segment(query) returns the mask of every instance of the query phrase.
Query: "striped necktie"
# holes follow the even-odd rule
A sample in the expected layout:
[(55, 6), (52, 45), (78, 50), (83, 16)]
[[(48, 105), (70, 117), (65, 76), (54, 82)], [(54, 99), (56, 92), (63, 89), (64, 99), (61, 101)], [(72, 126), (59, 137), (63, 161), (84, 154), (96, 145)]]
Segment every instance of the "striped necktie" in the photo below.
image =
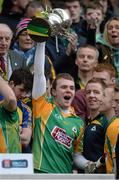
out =
[(0, 66), (3, 74), (5, 74), (6, 73), (5, 62), (4, 58), (1, 56), (0, 57)]
[(6, 70), (5, 61), (3, 57), (1, 55), (0, 58), (0, 74), (4, 80), (7, 80), (7, 78), (6, 75), (7, 77)]

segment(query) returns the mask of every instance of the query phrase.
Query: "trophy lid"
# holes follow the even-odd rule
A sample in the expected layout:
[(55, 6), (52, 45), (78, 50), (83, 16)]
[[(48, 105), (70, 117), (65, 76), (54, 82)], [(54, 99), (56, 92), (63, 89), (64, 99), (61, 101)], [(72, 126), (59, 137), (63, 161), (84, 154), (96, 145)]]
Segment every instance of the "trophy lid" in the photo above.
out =
[(70, 17), (68, 13), (67, 14), (66, 10), (59, 8), (55, 8), (51, 11), (54, 13), (60, 16), (63, 22), (64, 21), (65, 22), (66, 21), (70, 21)]
[(36, 17), (32, 20), (31, 20), (27, 28), (28, 33), (33, 40), (37, 42), (42, 42), (46, 41), (49, 37), (51, 33), (50, 26), (50, 25), (47, 20), (42, 18)]

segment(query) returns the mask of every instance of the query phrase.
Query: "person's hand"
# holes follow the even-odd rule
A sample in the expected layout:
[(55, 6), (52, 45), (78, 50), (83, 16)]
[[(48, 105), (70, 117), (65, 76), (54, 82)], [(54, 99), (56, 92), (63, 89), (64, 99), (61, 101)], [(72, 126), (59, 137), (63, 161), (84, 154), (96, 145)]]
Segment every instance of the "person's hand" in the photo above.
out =
[(105, 153), (103, 156), (99, 158), (96, 162), (91, 161), (87, 161), (89, 162), (86, 164), (84, 171), (85, 169), (85, 173), (94, 173), (97, 168), (101, 168), (100, 167), (105, 165)]
[(76, 52), (77, 48), (77, 40), (78, 42), (77, 34), (73, 33), (71, 33), (67, 36), (69, 37), (67, 38), (69, 42), (68, 46), (66, 50), (66, 54), (69, 55), (71, 55), (72, 52)]
[(89, 174), (90, 173), (94, 173), (94, 172), (96, 169), (96, 162), (89, 161), (86, 165), (84, 170), (86, 174), (87, 172)]
[(98, 28), (98, 27), (100, 24), (99, 20), (98, 15), (97, 13), (93, 13), (90, 15), (90, 19), (88, 19), (87, 23), (90, 28), (93, 29)]

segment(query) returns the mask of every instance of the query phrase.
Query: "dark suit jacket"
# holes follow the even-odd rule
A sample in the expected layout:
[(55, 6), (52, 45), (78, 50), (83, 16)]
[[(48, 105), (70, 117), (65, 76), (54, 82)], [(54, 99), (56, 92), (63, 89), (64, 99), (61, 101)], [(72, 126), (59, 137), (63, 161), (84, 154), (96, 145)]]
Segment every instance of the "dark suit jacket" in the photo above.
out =
[(14, 70), (22, 67), (23, 68), (27, 67), (26, 66), (26, 61), (24, 57), (18, 53), (12, 50), (9, 50), (8, 54), (9, 53), (10, 62), (11, 62), (12, 71), (14, 71)]

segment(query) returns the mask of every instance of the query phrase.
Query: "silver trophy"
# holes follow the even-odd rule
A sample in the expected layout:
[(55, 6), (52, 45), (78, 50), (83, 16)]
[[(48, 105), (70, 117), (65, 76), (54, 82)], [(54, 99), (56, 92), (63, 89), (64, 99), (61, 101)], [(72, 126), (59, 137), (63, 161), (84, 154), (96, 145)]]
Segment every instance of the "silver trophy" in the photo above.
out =
[(51, 36), (67, 36), (68, 34), (68, 30), (70, 26), (71, 22), (69, 14), (65, 10), (58, 8), (54, 8), (56, 9), (52, 9), (52, 11), (48, 13), (45, 14), (44, 12), (40, 13), (42, 14), (41, 18), (40, 16), (33, 19), (29, 24), (27, 29), (29, 34), (33, 40), (37, 42), (41, 42), (45, 41)]

